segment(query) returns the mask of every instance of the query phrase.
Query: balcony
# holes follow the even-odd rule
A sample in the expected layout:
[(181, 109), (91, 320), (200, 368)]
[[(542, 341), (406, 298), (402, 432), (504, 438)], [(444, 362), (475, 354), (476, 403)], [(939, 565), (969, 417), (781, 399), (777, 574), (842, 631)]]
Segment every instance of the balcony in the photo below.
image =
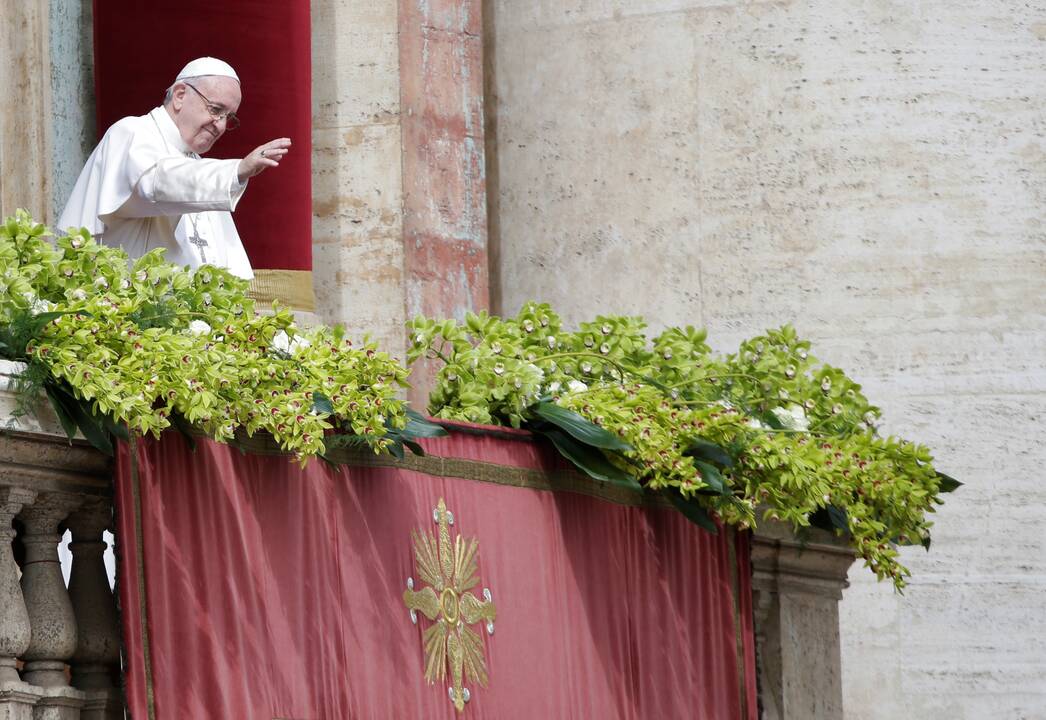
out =
[[(120, 626), (103, 559), (105, 531), (114, 527), (110, 461), (83, 441), (68, 442), (46, 402), (41, 402), (33, 415), (13, 418), (18, 364), (0, 360), (0, 413), (8, 427), (0, 438), (0, 511), (13, 543), (0, 552), (0, 717), (15, 720), (110, 720), (124, 717), (120, 680)], [(760, 718), (842, 718), (838, 603), (854, 555), (841, 540), (820, 531), (800, 541), (780, 524), (763, 523), (752, 539), (753, 607), (758, 660)], [(59, 540), (67, 528), (71, 533), (72, 564), (67, 588), (58, 555)]]

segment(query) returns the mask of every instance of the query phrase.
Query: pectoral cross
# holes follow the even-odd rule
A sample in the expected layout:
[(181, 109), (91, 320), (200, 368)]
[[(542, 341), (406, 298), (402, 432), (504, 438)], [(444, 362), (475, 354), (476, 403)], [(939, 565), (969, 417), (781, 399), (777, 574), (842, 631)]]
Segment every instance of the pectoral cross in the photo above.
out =
[(205, 251), (204, 249), (209, 246), (208, 241), (200, 236), (196, 227), (193, 223), (193, 234), (188, 238), (189, 243), (195, 246), (199, 249), (201, 257), (201, 263), (206, 265), (207, 261)]

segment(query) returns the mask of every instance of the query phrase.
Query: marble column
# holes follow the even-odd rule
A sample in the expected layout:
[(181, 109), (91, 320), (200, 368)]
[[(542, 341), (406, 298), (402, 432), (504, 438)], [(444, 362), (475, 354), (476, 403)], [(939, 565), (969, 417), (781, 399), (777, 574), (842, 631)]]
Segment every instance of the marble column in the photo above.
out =
[(25, 663), (23, 677), (26, 682), (43, 687), (59, 687), (68, 685), (65, 670), (66, 662), (72, 657), (77, 645), (77, 625), (70, 598), (65, 586), (57, 552), (59, 524), (82, 502), (82, 498), (62, 493), (47, 493), (39, 496), (34, 504), (22, 510), (20, 516), (26, 528), (22, 538), (25, 549), (25, 559), (22, 570), (21, 585), (29, 615), (31, 634), (29, 647), (22, 656)]
[(754, 534), (752, 544), (752, 581), (761, 720), (843, 720), (838, 604), (847, 585), (846, 574), (855, 556), (845, 540), (823, 531), (812, 530), (801, 541), (782, 523), (764, 522)]

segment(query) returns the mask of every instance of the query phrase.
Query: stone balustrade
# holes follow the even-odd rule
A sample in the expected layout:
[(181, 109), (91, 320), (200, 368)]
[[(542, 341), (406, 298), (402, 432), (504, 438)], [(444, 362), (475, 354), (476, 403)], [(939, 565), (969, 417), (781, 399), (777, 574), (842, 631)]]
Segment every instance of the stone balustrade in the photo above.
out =
[[(14, 419), (13, 381), (21, 367), (0, 360), (0, 416), (7, 425), (0, 436), (0, 524), (11, 541), (0, 544), (0, 720), (116, 720), (124, 717), (120, 685), (119, 628), (115, 599), (110, 588), (103, 557), (106, 544), (102, 534), (112, 527), (112, 485), (109, 461), (83, 441), (68, 442), (46, 405), (41, 404), (34, 413)], [(64, 582), (57, 549), (64, 529), (72, 530), (72, 566), (68, 590)]]
[[(42, 404), (33, 415), (12, 420), (13, 428), (0, 435), (0, 524), (15, 544), (0, 543), (0, 720), (115, 720), (123, 717), (119, 663), (119, 626), (116, 607), (103, 564), (103, 532), (112, 527), (112, 482), (108, 460), (84, 442), (67, 442), (49, 408)], [(838, 603), (854, 556), (843, 540), (816, 529), (800, 541), (781, 523), (763, 522), (752, 538), (752, 581), (759, 684), (759, 717), (763, 720), (839, 720), (842, 716)], [(0, 360), (0, 418), (9, 418), (14, 407), (12, 382), (20, 367)], [(72, 567), (68, 591), (63, 583), (57, 552), (60, 529), (72, 530)]]

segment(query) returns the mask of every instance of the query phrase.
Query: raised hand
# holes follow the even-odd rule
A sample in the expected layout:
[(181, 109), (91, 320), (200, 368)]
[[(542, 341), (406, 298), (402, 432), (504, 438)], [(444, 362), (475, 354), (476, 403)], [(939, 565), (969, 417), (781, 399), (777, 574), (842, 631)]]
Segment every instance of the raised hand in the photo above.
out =
[(240, 161), (238, 168), (238, 178), (241, 183), (271, 167), (276, 167), (289, 151), (292, 143), (289, 138), (280, 138), (268, 142), (256, 148)]

